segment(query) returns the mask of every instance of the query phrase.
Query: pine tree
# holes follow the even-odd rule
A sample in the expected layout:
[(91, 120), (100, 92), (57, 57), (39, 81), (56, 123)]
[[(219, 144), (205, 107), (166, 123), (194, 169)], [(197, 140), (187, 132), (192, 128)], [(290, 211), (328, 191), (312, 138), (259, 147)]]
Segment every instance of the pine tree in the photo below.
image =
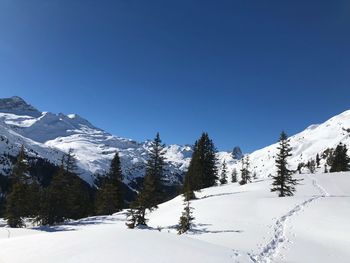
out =
[(65, 172), (68, 173), (76, 174), (77, 170), (77, 168), (75, 156), (73, 152), (74, 152), (72, 148), (70, 148), (67, 153), (63, 156), (63, 161)]
[(122, 182), (123, 178), (120, 159), (117, 152), (111, 162), (110, 168), (108, 174), (103, 178), (101, 180), (97, 194), (96, 203), (96, 210), (97, 214), (103, 215), (107, 214), (109, 215), (119, 211), (124, 207), (123, 192), (123, 184)]
[(163, 178), (165, 171), (165, 164), (164, 149), (165, 145), (162, 142), (160, 137), (158, 132), (151, 145), (150, 150), (149, 157), (147, 162), (146, 171), (142, 188), (136, 200), (132, 206), (135, 210), (135, 214), (137, 215), (136, 225), (146, 225), (147, 219), (145, 218), (146, 210), (152, 211), (158, 207), (157, 205), (164, 200), (163, 183)]
[(23, 182), (23, 183), (27, 182), (30, 178), (29, 171), (29, 166), (27, 158), (25, 153), (25, 149), (23, 145), (22, 145), (18, 155), (17, 158), (17, 160), (13, 168), (11, 179), (12, 179), (13, 183), (19, 182)]
[(307, 165), (306, 165), (310, 173), (313, 173), (311, 174), (315, 173), (316, 168), (316, 164), (315, 160), (312, 159), (308, 161)]
[(316, 164), (317, 168), (320, 167), (320, 160), (321, 160), (318, 153), (316, 155)]
[(324, 164), (324, 173), (328, 173), (327, 164)]
[(350, 164), (350, 159), (348, 155), (347, 154), (347, 147), (341, 143), (336, 147), (336, 148), (334, 152), (333, 153), (333, 161), (331, 165), (330, 172), (334, 172), (349, 171), (350, 169), (349, 162)]
[(292, 172), (288, 169), (288, 165), (287, 161), (288, 157), (292, 156), (291, 152), (292, 148), (290, 147), (288, 138), (285, 132), (282, 132), (279, 141), (279, 146), (278, 148), (279, 152), (276, 157), (277, 176), (272, 176), (273, 180), (271, 192), (277, 191), (279, 193), (279, 197), (292, 196), (296, 190), (294, 185), (297, 185), (299, 180), (292, 178)]
[(303, 163), (299, 163), (297, 167), (297, 171), (299, 172), (300, 175), (302, 172), (302, 168), (306, 165)]
[(193, 216), (193, 209), (190, 205), (190, 201), (185, 201), (185, 205), (183, 213), (182, 211), (182, 216), (180, 217), (179, 224), (177, 228), (178, 234), (180, 235), (187, 232), (187, 231), (191, 229), (193, 223), (192, 223), (195, 218)]
[(24, 227), (23, 217), (27, 216), (29, 212), (28, 205), (28, 185), (27, 185), (29, 178), (29, 166), (26, 157), (23, 144), (18, 155), (17, 160), (14, 166), (11, 174), (12, 188), (10, 192), (7, 197), (5, 218), (7, 219), (7, 222), (10, 227)]
[(127, 210), (127, 222), (125, 223), (128, 228), (133, 229), (134, 229), (137, 223), (137, 217), (138, 219), (137, 211), (134, 209), (132, 208)]
[(90, 206), (91, 200), (89, 192), (85, 182), (75, 174), (76, 169), (75, 158), (70, 152), (62, 157), (61, 164), (58, 170), (54, 175), (49, 186), (45, 189), (43, 189), (40, 205), (40, 211), (37, 217), (37, 221), (43, 225), (52, 225), (63, 222), (67, 219), (78, 219), (89, 215), (92, 207)]
[(9, 226), (13, 228), (18, 227), (23, 227), (24, 225), (23, 218), (25, 214), (24, 209), (25, 209), (26, 197), (25, 193), (26, 189), (24, 184), (22, 183), (15, 183), (12, 187), (12, 188), (11, 192), (7, 195), (6, 212), (5, 217)]
[(227, 171), (226, 162), (224, 161), (222, 165), (222, 169), (220, 179), (220, 183), (221, 185), (226, 184), (227, 184)]
[[(203, 133), (199, 140), (195, 142), (192, 156), (188, 170), (185, 176), (185, 184), (190, 184), (190, 189), (194, 191), (200, 190), (200, 189), (216, 185), (218, 179), (217, 172), (218, 174), (217, 168), (216, 149), (213, 142), (209, 137), (208, 133)], [(187, 185), (184, 185), (184, 189), (188, 187)]]
[(67, 197), (67, 218), (76, 220), (90, 215), (93, 208), (92, 199), (90, 196), (89, 189), (85, 182), (75, 174), (69, 174), (65, 175), (69, 178), (70, 183), (67, 188), (68, 192)]
[(234, 168), (231, 175), (231, 181), (232, 183), (236, 183), (237, 181), (237, 172), (236, 168)]
[(27, 211), (26, 216), (33, 218), (35, 218), (38, 214), (40, 209), (40, 205), (41, 195), (42, 188), (39, 182), (34, 178), (32, 178), (30, 183), (27, 186), (27, 198), (26, 196), (27, 202)]
[(244, 185), (248, 183), (249, 182), (251, 182), (251, 178), (250, 173), (251, 175), (250, 169), (250, 165), (249, 156), (247, 155), (242, 158), (242, 162), (241, 177), (240, 185)]
[(327, 148), (324, 153), (324, 154), (326, 157), (326, 164), (331, 167), (332, 167), (334, 159), (334, 149), (332, 148)]
[(184, 196), (185, 201), (189, 201), (195, 199), (196, 199), (196, 197), (191, 185), (190, 180), (190, 174), (187, 174), (187, 176), (185, 176), (184, 183), (182, 191)]
[(68, 202), (67, 197), (69, 193), (67, 187), (69, 184), (69, 178), (67, 178), (65, 171), (63, 159), (61, 165), (56, 173), (52, 178), (50, 185), (45, 189), (43, 190), (40, 205), (40, 211), (37, 220), (40, 224), (45, 225), (55, 225), (53, 224), (64, 222), (67, 217), (68, 219)]

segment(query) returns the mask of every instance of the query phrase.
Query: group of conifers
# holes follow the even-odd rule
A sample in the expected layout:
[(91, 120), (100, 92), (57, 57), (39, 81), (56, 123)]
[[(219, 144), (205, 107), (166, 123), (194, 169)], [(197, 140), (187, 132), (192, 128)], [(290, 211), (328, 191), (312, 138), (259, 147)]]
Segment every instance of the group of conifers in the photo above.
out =
[[(167, 199), (167, 195), (164, 189), (166, 167), (164, 146), (158, 132), (151, 145), (142, 186), (135, 200), (131, 203), (126, 204), (123, 197), (123, 176), (120, 159), (117, 152), (112, 160), (109, 171), (103, 176), (99, 176), (95, 183), (98, 190), (92, 202), (85, 183), (76, 174), (76, 164), (72, 149), (63, 157), (58, 170), (47, 187), (42, 187), (35, 178), (29, 174), (29, 167), (23, 145), (20, 151), (10, 177), (12, 187), (6, 198), (6, 206), (5, 217), (10, 227), (25, 227), (25, 219), (30, 218), (39, 225), (53, 225), (61, 223), (69, 219), (78, 219), (92, 214), (99, 215), (112, 214), (128, 207), (126, 227), (133, 228), (147, 225), (147, 214), (157, 208), (159, 204)], [(184, 197), (184, 209), (180, 217), (177, 230), (180, 235), (191, 229), (194, 218), (190, 201), (196, 198), (195, 191), (220, 184), (228, 183), (226, 162), (223, 162), (220, 177), (218, 173), (216, 150), (213, 142), (209, 137), (207, 133), (203, 133), (199, 139), (194, 143), (193, 153), (188, 170), (185, 175), (182, 188), (182, 193)], [(289, 170), (287, 160), (291, 155), (291, 149), (287, 135), (282, 131), (279, 141), (278, 152), (276, 159), (277, 173), (272, 177), (273, 181), (271, 191), (277, 192), (280, 197), (291, 196), (296, 191), (295, 187), (299, 181), (292, 176), (294, 171)], [(350, 159), (347, 155), (347, 149), (345, 145), (339, 144), (334, 153), (331, 171), (335, 172), (349, 170)], [(243, 185), (249, 183), (257, 174), (252, 175), (249, 166), (249, 157), (245, 155), (242, 159), (241, 178), (239, 184)], [(237, 172), (234, 168), (231, 175), (231, 182), (237, 183)]]

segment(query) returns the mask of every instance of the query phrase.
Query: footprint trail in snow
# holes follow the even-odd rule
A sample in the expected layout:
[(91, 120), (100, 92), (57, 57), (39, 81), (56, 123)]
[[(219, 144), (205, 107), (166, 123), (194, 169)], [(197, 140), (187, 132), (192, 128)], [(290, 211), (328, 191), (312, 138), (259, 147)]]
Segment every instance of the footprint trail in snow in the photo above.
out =
[(251, 261), (255, 263), (268, 263), (273, 262), (274, 258), (276, 257), (280, 250), (288, 241), (286, 234), (286, 224), (288, 220), (302, 210), (306, 206), (317, 199), (324, 197), (328, 197), (330, 196), (327, 192), (322, 186), (318, 184), (316, 179), (309, 175), (309, 177), (312, 181), (314, 187), (315, 187), (319, 190), (321, 195), (315, 196), (312, 197), (298, 205), (277, 220), (274, 225), (274, 233), (273, 237), (269, 243), (263, 247), (259, 254), (248, 254)]

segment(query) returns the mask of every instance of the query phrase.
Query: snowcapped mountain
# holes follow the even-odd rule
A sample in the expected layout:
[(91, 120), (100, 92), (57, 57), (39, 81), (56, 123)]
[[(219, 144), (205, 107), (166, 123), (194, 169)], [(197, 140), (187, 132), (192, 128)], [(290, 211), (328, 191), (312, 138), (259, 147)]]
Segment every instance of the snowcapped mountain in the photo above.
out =
[[(89, 183), (93, 183), (95, 173), (105, 173), (113, 156), (117, 150), (120, 155), (126, 183), (131, 184), (135, 178), (143, 176), (150, 145), (150, 141), (140, 142), (112, 135), (96, 127), (85, 119), (75, 114), (66, 115), (61, 113), (57, 114), (46, 112), (41, 112), (18, 97), (0, 99), (0, 171), (6, 174), (10, 171), (11, 163), (7, 156), (15, 156), (18, 152), (20, 145), (24, 144), (30, 156), (49, 160), (52, 164), (58, 164), (64, 152), (72, 148), (77, 160), (80, 176)], [(314, 159), (318, 153), (322, 158), (322, 153), (328, 148), (335, 148), (340, 141), (350, 147), (350, 111), (346, 111), (319, 125), (312, 125), (302, 132), (291, 137), (290, 142), (293, 149), (293, 155), (290, 161), (291, 168), (296, 169), (299, 163)], [(192, 146), (167, 145), (165, 155), (168, 165), (167, 179), (170, 184), (179, 183), (188, 166), (192, 153)], [(275, 172), (275, 166), (274, 157), (277, 152), (277, 143), (249, 154), (252, 171), (256, 173), (258, 177), (265, 177)], [(218, 152), (219, 165), (226, 161), (229, 173), (235, 168), (239, 173), (242, 164), (239, 160), (242, 156), (241, 150), (236, 146), (233, 152)], [(321, 167), (325, 164), (325, 159), (321, 159)]]
[[(122, 162), (126, 183), (130, 183), (134, 178), (143, 176), (150, 144), (150, 141), (140, 143), (132, 140), (119, 137), (110, 134), (94, 126), (89, 122), (83, 118), (75, 114), (65, 115), (61, 113), (57, 114), (39, 111), (19, 97), (0, 99), (0, 151), (1, 157), (0, 166), (0, 170), (7, 174), (10, 170), (11, 162), (8, 160), (7, 155), (14, 156), (18, 153), (18, 149), (23, 144), (31, 157), (36, 157), (46, 159), (54, 164), (58, 164), (64, 152), (72, 148), (76, 157), (80, 176), (89, 183), (93, 183), (94, 175), (99, 173), (103, 173), (108, 169), (110, 162), (116, 151), (119, 152)], [(166, 156), (168, 165), (167, 180), (171, 184), (180, 182), (183, 173), (187, 167), (192, 154), (192, 150), (190, 146), (170, 145), (166, 147)]]
[[(326, 163), (326, 155), (325, 151), (329, 148), (335, 149), (338, 144), (342, 143), (347, 146), (348, 150), (350, 147), (350, 109), (334, 117), (319, 125), (311, 125), (303, 131), (295, 135), (290, 137), (290, 144), (292, 148), (292, 156), (289, 160), (290, 169), (297, 170), (298, 164), (302, 163), (306, 164), (308, 161), (317, 159), (316, 158), (317, 153), (321, 159), (320, 164), (320, 171), (324, 171), (324, 166)], [(276, 172), (275, 159), (277, 152), (278, 143), (277, 143), (253, 152), (249, 156), (251, 171), (256, 173), (258, 177), (266, 177)], [(219, 155), (222, 163), (225, 158), (228, 163), (232, 161), (228, 155), (224, 153), (219, 153)], [(241, 162), (235, 162), (228, 167), (231, 169), (236, 168), (238, 172), (241, 168)]]

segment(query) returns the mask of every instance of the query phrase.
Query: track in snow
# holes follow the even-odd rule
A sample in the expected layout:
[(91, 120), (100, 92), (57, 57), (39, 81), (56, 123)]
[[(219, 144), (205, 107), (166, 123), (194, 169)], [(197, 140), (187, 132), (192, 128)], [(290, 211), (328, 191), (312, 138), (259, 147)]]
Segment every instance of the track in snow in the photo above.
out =
[(286, 214), (279, 218), (276, 222), (274, 228), (274, 235), (272, 239), (262, 250), (259, 254), (248, 254), (251, 261), (255, 263), (268, 263), (273, 262), (274, 257), (275, 258), (283, 244), (285, 244), (288, 240), (286, 233), (286, 224), (288, 220), (300, 211), (306, 206), (317, 199), (324, 197), (330, 197), (329, 193), (320, 185), (318, 184), (316, 179), (309, 175), (309, 177), (312, 181), (314, 187), (315, 187), (320, 191), (321, 195), (315, 196), (311, 198), (296, 206)]
[(312, 179), (313, 186), (317, 188), (320, 192), (321, 193), (321, 197), (330, 197), (330, 195), (322, 186), (318, 184), (316, 179), (313, 176), (309, 175), (309, 178)]

